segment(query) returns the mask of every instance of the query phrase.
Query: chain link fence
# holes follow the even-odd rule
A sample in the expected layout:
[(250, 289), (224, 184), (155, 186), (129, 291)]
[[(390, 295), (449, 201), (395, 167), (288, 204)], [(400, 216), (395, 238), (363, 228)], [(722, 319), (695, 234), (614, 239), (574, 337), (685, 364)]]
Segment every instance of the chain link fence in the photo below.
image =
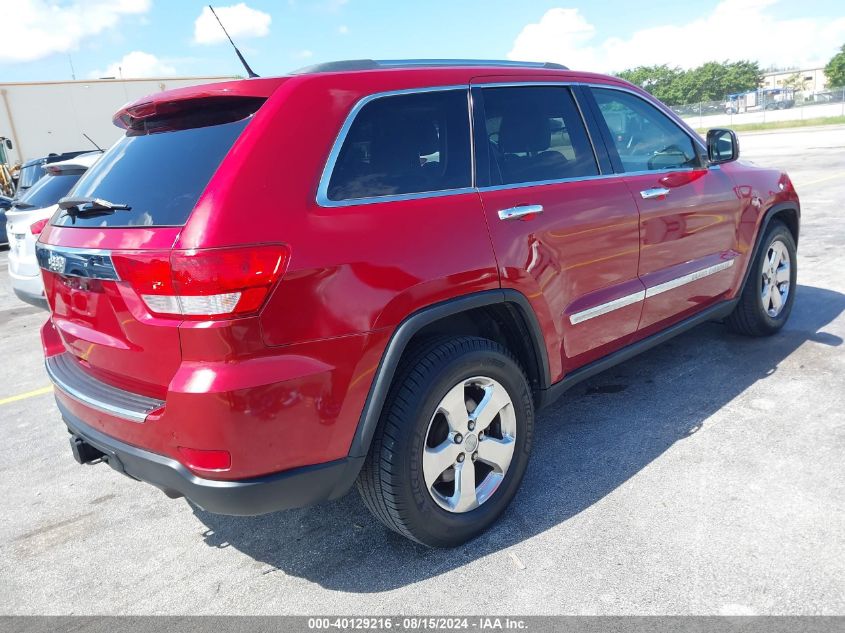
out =
[(729, 127), (740, 124), (759, 123), (845, 116), (845, 87), (816, 92), (796, 92), (793, 99), (775, 99), (749, 105), (741, 99), (714, 101), (670, 107), (691, 126), (700, 130), (718, 127)]

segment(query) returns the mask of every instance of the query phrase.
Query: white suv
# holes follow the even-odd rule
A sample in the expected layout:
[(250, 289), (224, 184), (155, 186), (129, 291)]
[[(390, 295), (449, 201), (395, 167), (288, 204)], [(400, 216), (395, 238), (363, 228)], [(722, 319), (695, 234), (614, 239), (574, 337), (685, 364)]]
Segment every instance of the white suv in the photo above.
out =
[(9, 245), (9, 274), (15, 294), (23, 301), (46, 309), (48, 307), (44, 294), (43, 282), (35, 255), (35, 245), (41, 232), (57, 209), (59, 199), (66, 196), (84, 172), (100, 158), (101, 152), (90, 152), (65, 161), (53, 163), (46, 166), (46, 174), (38, 180), (6, 214)]

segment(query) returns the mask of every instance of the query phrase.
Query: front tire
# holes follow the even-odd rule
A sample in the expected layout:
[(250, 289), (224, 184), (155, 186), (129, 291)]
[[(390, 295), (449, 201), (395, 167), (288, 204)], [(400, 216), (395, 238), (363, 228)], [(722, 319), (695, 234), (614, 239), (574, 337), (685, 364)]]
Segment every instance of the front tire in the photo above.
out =
[(733, 312), (726, 318), (726, 324), (735, 332), (749, 336), (768, 336), (776, 333), (783, 327), (790, 315), (795, 297), (797, 273), (797, 249), (793, 235), (785, 225), (778, 221), (772, 221), (768, 227), (762, 239), (763, 246), (755, 261), (751, 263), (751, 269), (739, 301)]
[(431, 547), (454, 547), (472, 538), (488, 528), (507, 507), (519, 487), (528, 462), (533, 430), (533, 400), (528, 380), (514, 357), (503, 346), (478, 336), (430, 340), (411, 350), (398, 370), (357, 485), (365, 505), (384, 525), (408, 538)]

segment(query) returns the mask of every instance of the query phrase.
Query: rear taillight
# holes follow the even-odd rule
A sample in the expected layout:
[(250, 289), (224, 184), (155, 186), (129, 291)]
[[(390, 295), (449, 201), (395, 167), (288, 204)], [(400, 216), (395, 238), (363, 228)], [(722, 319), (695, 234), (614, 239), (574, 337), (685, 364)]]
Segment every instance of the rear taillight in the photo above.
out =
[(49, 218), (45, 218), (34, 223), (30, 227), (30, 231), (32, 235), (40, 235), (49, 222)]
[(187, 319), (210, 319), (234, 316), (243, 316), (256, 312), (263, 304), (271, 289), (284, 272), (289, 258), (289, 250), (281, 244), (231, 248), (142, 252), (114, 252), (111, 259), (121, 280), (130, 284), (152, 313), (162, 316), (176, 316)]

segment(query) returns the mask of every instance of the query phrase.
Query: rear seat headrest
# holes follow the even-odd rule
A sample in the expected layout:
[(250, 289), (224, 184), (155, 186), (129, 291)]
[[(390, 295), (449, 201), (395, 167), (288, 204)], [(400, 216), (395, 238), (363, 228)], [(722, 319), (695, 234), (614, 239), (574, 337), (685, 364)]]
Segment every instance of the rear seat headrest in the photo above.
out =
[(532, 110), (526, 111), (523, 107), (517, 112), (505, 112), (502, 118), (498, 137), (500, 150), (505, 153), (539, 152), (549, 149), (551, 142), (551, 128), (549, 120), (540, 110)]
[(441, 148), (437, 128), (430, 118), (422, 116), (384, 116), (374, 138), (372, 150), (374, 163), (386, 166), (399, 159), (403, 164), (407, 161), (418, 166), (419, 157), (437, 152)]

